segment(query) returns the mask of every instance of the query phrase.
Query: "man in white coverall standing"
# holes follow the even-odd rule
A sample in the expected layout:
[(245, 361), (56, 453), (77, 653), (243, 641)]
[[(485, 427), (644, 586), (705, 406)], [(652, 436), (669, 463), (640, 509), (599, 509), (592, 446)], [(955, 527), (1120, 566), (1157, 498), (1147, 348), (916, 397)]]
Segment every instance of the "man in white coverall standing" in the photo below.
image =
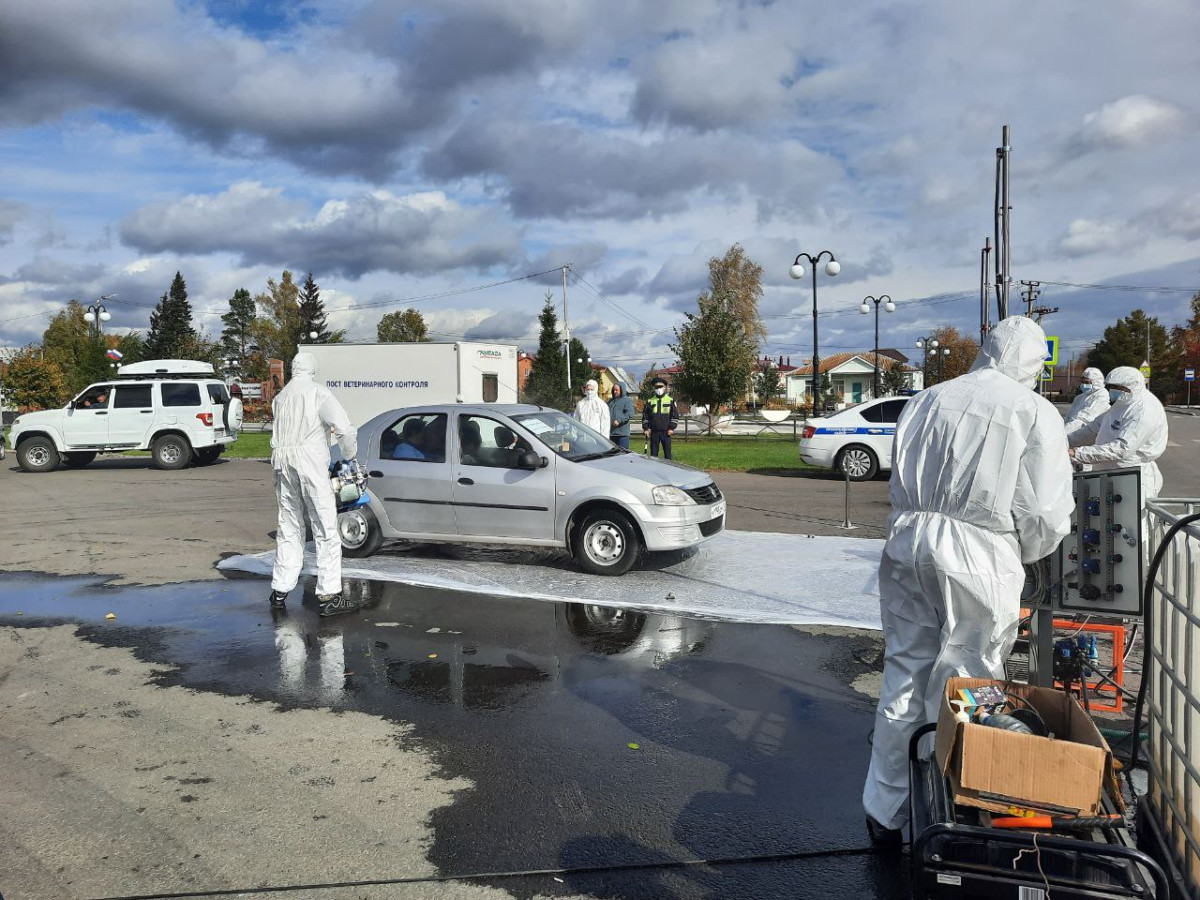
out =
[(610, 434), (610, 422), (611, 418), (608, 405), (598, 395), (598, 383), (594, 380), (588, 380), (584, 386), (582, 399), (577, 403), (574, 416), (580, 422), (608, 438)]
[(1109, 395), (1105, 387), (1104, 374), (1097, 368), (1089, 367), (1084, 370), (1079, 394), (1072, 403), (1065, 417), (1066, 428), (1068, 433), (1074, 428), (1090, 423), (1108, 411), (1111, 405)]
[(886, 647), (882, 686), (863, 801), (871, 837), (879, 843), (898, 843), (907, 812), (909, 738), (917, 727), (937, 720), (946, 679), (954, 676), (1000, 678), (1016, 635), (1025, 564), (1047, 556), (1069, 531), (1072, 508), (1072, 474), (1063, 422), (1053, 405), (1034, 391), (1047, 352), (1044, 331), (1026, 317), (1009, 317), (990, 331), (970, 372), (917, 394), (902, 413), (896, 432), (889, 497), (893, 508), (879, 572), (882, 620)]
[(317, 590), (320, 616), (330, 616), (358, 609), (358, 601), (346, 598), (342, 591), (340, 538), (338, 533), (336, 505), (330, 481), (330, 431), (337, 438), (344, 459), (354, 459), (357, 453), (357, 433), (342, 406), (324, 386), (315, 383), (316, 362), (310, 353), (298, 352), (292, 363), (292, 378), (273, 401), (272, 463), (278, 507), (277, 550), (272, 579), (271, 607), (282, 610), (286, 596), (296, 585), (303, 564), (305, 520), (312, 526), (318, 571)]

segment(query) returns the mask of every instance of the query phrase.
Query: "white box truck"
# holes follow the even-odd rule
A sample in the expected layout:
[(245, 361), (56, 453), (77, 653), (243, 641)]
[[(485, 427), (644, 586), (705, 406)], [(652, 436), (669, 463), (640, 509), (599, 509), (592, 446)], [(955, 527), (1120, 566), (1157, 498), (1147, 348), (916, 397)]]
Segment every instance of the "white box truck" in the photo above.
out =
[(517, 346), (501, 344), (465, 342), (441, 343), (414, 343), (326, 344), (301, 345), (298, 349), (312, 354), (316, 360), (316, 381), (327, 386), (343, 405), (354, 425), (361, 425), (380, 413), (401, 407), (455, 403), (518, 403)]

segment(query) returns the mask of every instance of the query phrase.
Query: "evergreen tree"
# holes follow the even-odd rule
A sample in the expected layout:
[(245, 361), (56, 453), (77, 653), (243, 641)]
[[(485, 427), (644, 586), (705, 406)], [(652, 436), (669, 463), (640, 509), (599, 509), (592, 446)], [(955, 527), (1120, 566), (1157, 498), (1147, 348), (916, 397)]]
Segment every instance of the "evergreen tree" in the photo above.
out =
[(383, 316), (377, 326), (377, 341), (382, 342), (429, 342), (428, 329), (421, 313), (414, 308), (409, 308), (402, 311), (397, 310)]
[(300, 291), (299, 309), (300, 331), (300, 343), (342, 343), (346, 333), (344, 330), (330, 331), (327, 324), (327, 317), (323, 302), (320, 297), (320, 290), (311, 273), (308, 273)]
[(641, 381), (639, 388), (638, 395), (643, 404), (646, 402), (654, 395), (654, 388), (653, 383), (655, 379), (659, 377), (656, 363), (646, 372)]
[(1129, 315), (1105, 329), (1103, 337), (1088, 354), (1087, 365), (1096, 367), (1106, 374), (1118, 366), (1131, 366), (1137, 368), (1147, 356), (1147, 334), (1149, 334), (1149, 363), (1151, 367), (1150, 389), (1160, 397), (1179, 388), (1172, 378), (1178, 367), (1179, 349), (1170, 342), (1168, 332), (1155, 317), (1148, 317), (1142, 309), (1136, 309)]
[(883, 395), (888, 396), (897, 395), (908, 387), (903, 366), (900, 362), (889, 363), (885, 362), (885, 358), (881, 356), (881, 365), (882, 371), (880, 379)]
[(150, 328), (145, 341), (147, 359), (175, 359), (188, 358), (182, 354), (194, 346), (197, 335), (192, 323), (192, 311), (187, 292), (186, 283), (178, 270), (169, 289), (162, 297), (151, 315)]
[(582, 395), (582, 390), (587, 381), (593, 378), (593, 370), (591, 364), (590, 354), (583, 342), (576, 337), (571, 337), (569, 347), (570, 372), (571, 376), (570, 402), (572, 406)]
[(699, 313), (686, 313), (686, 324), (675, 329), (676, 343), (670, 346), (679, 359), (682, 370), (674, 379), (674, 387), (685, 397), (708, 408), (710, 424), (720, 405), (732, 403), (744, 392), (757, 357), (757, 346), (747, 334), (741, 319), (730, 302), (704, 293), (698, 299)]
[(229, 301), (229, 311), (221, 316), (224, 327), (220, 339), (221, 351), (226, 360), (228, 373), (241, 377), (249, 367), (250, 357), (255, 351), (253, 327), (256, 317), (256, 305), (248, 290), (239, 287)]
[(783, 388), (783, 382), (779, 370), (773, 362), (768, 357), (762, 369), (753, 379), (754, 389), (760, 403), (765, 405), (778, 399), (779, 394)]
[(563, 353), (563, 346), (557, 325), (557, 317), (552, 295), (547, 292), (543, 309), (539, 317), (540, 330), (538, 350), (532, 365), (526, 385), (526, 394), (531, 403), (565, 410), (570, 408), (571, 396), (566, 381), (565, 359)]

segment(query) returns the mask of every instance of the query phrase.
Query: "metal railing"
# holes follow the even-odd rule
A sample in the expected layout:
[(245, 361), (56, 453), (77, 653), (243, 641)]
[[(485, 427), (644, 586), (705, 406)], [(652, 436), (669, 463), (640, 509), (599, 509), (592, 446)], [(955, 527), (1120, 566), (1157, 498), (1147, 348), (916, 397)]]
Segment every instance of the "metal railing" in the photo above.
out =
[[(1145, 654), (1151, 673), (1146, 699), (1147, 726), (1146, 761), (1149, 786), (1145, 802), (1146, 821), (1183, 882), (1178, 888), (1190, 900), (1200, 900), (1200, 746), (1194, 742), (1200, 738), (1200, 597), (1200, 523), (1193, 523), (1177, 532), (1165, 554), (1151, 591), (1148, 632), (1145, 636)], [(1154, 552), (1173, 523), (1200, 510), (1200, 500), (1160, 499), (1147, 503), (1150, 552)]]

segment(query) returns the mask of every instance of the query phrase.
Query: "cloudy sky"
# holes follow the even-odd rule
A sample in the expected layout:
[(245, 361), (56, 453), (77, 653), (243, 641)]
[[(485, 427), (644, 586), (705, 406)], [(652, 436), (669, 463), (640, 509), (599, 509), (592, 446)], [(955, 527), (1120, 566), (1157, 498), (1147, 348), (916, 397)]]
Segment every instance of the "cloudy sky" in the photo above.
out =
[(336, 326), (369, 340), (382, 313), (415, 304), (439, 336), (535, 342), (535, 318), (547, 288), (561, 294), (560, 275), (512, 280), (570, 263), (570, 322), (598, 359), (637, 369), (673, 358), (665, 344), (706, 280), (706, 259), (739, 241), (765, 269), (768, 352), (799, 357), (812, 351), (811, 295), (786, 275), (796, 252), (830, 249), (844, 265), (841, 276), (821, 282), (822, 350), (869, 348), (872, 321), (856, 311), (864, 295), (888, 293), (901, 307), (881, 322), (883, 344), (903, 347), (941, 324), (978, 331), (978, 251), (990, 229), (994, 158), (1002, 123), (1013, 126), (1013, 275), (1045, 282), (1175, 288), (1148, 292), (1045, 285), (1042, 300), (1063, 310), (1046, 323), (1077, 351), (1136, 305), (1175, 324), (1200, 280), (1200, 169), (1197, 165), (1200, 5), (1190, 0), (1142, 0), (1136, 4), (1024, 3), (654, 0), (326, 0), (11, 0), (0, 5), (0, 347), (33, 341), (64, 302), (115, 292), (113, 326), (140, 329), (177, 269), (187, 280), (200, 323), (215, 336), (227, 299), (238, 286), (257, 292), (284, 268), (315, 273)]

